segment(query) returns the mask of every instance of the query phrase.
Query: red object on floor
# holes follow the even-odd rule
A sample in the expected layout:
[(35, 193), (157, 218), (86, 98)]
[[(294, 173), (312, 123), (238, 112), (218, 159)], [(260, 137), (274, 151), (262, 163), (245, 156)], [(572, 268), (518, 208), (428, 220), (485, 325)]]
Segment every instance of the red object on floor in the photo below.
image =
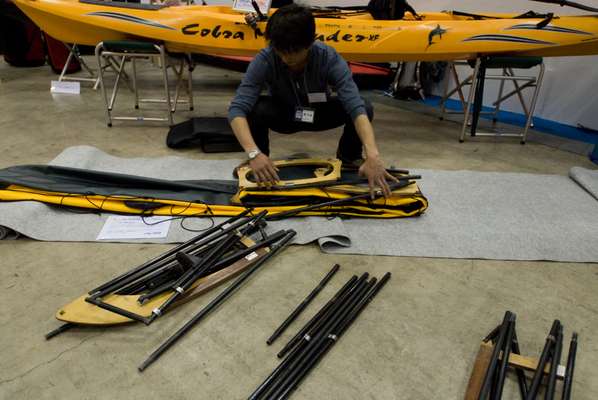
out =
[[(348, 62), (349, 67), (354, 75), (383, 76), (389, 76), (392, 72), (390, 68), (386, 68), (381, 66), (373, 65), (365, 63), (353, 62)], [(215, 59), (219, 59), (224, 62), (231, 62), (238, 65), (244, 63), (249, 64), (254, 57), (242, 56), (215, 56), (209, 55)]]
[[(52, 69), (55, 73), (60, 74), (62, 71), (69, 55), (69, 50), (64, 43), (57, 40), (45, 33), (44, 35), (48, 57), (48, 61)], [(81, 70), (81, 66), (78, 60), (73, 56), (65, 73), (73, 73)]]
[(11, 2), (2, 3), (0, 18), (0, 34), (4, 39), (4, 58), (7, 63), (13, 66), (22, 67), (32, 67), (44, 65), (46, 61), (45, 56), (45, 52), (40, 29), (30, 20)]

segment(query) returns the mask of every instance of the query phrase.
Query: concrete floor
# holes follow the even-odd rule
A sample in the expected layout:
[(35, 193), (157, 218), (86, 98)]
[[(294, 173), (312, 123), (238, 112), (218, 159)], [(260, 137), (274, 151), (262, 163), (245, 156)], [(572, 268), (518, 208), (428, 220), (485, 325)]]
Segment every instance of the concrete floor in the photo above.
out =
[[(524, 355), (538, 356), (553, 318), (560, 318), (565, 327), (567, 345), (572, 329), (581, 334), (574, 388), (574, 399), (598, 399), (598, 381), (595, 372), (598, 356), (596, 295), (598, 264), (325, 255), (315, 246), (292, 246), (251, 279), (249, 283), (142, 375), (135, 367), (185, 321), (214, 296), (210, 293), (150, 326), (132, 325), (101, 329), (76, 329), (46, 342), (42, 336), (60, 324), (52, 317), (58, 308), (89, 289), (169, 248), (171, 246), (86, 243), (49, 243), (24, 239), (2, 242), (0, 337), (0, 399), (241, 399), (246, 397), (277, 364), (275, 352), (351, 274), (367, 271), (377, 276), (391, 270), (393, 279), (294, 395), (295, 399), (462, 399), (480, 340), (510, 310), (518, 314), (518, 333)], [(100, 95), (84, 84), (80, 96), (50, 95), (50, 79), (56, 79), (49, 68), (15, 69), (0, 62), (0, 168), (18, 164), (48, 162), (68, 146), (87, 144), (121, 157), (178, 155), (193, 158), (240, 158), (241, 154), (207, 155), (194, 150), (174, 152), (165, 146), (166, 127), (118, 123), (112, 128), (106, 128)], [(470, 140), (460, 145), (457, 140), (459, 125), (406, 109), (403, 105), (374, 97), (376, 109), (375, 130), (385, 160), (396, 167), (566, 174), (571, 166), (596, 167), (585, 158), (534, 142), (523, 146), (508, 140)], [(223, 115), (240, 75), (201, 66), (195, 74), (196, 112), (179, 112), (179, 122), (187, 115)], [(291, 136), (273, 135), (273, 156), (307, 151), (314, 156), (332, 156), (340, 131), (325, 134), (309, 133)], [(266, 338), (334, 263), (341, 263), (341, 271), (310, 308), (271, 349), (265, 345)], [(504, 399), (519, 399), (512, 376), (506, 387)]]

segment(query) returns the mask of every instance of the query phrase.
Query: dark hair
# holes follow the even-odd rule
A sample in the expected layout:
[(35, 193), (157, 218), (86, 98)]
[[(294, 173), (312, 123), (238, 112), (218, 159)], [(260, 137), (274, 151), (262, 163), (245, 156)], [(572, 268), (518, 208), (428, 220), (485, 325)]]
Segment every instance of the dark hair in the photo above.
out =
[(315, 40), (315, 20), (310, 9), (294, 4), (279, 8), (269, 19), (266, 27), (265, 36), (273, 48), (284, 53), (296, 52), (307, 48), (311, 46)]

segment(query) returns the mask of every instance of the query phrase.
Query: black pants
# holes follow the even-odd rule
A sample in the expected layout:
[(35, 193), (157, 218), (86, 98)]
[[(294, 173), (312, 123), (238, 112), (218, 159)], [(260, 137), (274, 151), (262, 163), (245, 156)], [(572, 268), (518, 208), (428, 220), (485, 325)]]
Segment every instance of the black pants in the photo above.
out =
[[(345, 111), (339, 99), (334, 97), (324, 103), (315, 103), (309, 106), (315, 110), (315, 118), (313, 123), (294, 122), (295, 109), (286, 105), (278, 103), (272, 98), (268, 96), (261, 96), (248, 117), (248, 121), (254, 141), (262, 152), (269, 156), (269, 129), (282, 134), (290, 134), (302, 131), (322, 131), (332, 129), (344, 125), (344, 129), (337, 148), (337, 158), (346, 161), (352, 161), (362, 157), (362, 144), (351, 118)], [(373, 118), (373, 107), (369, 101), (364, 99), (367, 115), (371, 122)]]

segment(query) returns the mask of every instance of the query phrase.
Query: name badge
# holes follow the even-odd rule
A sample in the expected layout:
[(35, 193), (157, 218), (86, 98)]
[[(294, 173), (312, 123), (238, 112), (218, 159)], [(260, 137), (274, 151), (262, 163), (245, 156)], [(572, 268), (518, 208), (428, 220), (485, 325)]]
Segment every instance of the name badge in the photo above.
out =
[(315, 118), (315, 110), (311, 108), (301, 107), (296, 107), (295, 112), (295, 122), (313, 123)]
[(315, 92), (313, 93), (308, 93), (308, 98), (310, 103), (317, 103), (326, 102), (327, 100), (326, 93), (324, 92)]

